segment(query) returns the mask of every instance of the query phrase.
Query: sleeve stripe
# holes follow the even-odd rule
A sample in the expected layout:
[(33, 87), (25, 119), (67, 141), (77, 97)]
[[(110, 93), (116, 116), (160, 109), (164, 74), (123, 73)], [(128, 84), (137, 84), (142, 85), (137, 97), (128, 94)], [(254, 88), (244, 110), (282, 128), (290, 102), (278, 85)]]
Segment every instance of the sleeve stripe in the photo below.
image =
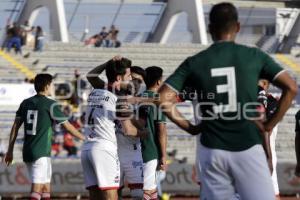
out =
[(276, 80), (279, 76), (280, 75), (288, 70), (283, 70), (285, 69), (282, 70), (275, 75), (272, 81), (272, 82)]
[(155, 123), (160, 124), (162, 123), (165, 124), (168, 122), (164, 121), (159, 121)]
[(63, 124), (69, 120), (65, 120), (63, 121), (57, 124), (59, 125)]
[(179, 94), (179, 91), (169, 84), (165, 82), (164, 84), (170, 88), (171, 89), (178, 94)]

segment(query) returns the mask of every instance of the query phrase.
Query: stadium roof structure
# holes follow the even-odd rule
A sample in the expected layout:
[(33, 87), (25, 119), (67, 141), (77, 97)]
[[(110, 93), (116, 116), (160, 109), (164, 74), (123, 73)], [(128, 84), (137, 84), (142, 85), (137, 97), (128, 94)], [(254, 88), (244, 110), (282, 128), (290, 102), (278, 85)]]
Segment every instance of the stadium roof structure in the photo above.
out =
[[(252, 1), (234, 0), (226, 0), (226, 2), (231, 2), (235, 4), (236, 6), (241, 7), (249, 7), (266, 8), (283, 8), (285, 7), (285, 3), (278, 1), (279, 2), (269, 1)], [(203, 3), (206, 4), (214, 4), (222, 2), (224, 2), (224, 0), (203, 0)]]

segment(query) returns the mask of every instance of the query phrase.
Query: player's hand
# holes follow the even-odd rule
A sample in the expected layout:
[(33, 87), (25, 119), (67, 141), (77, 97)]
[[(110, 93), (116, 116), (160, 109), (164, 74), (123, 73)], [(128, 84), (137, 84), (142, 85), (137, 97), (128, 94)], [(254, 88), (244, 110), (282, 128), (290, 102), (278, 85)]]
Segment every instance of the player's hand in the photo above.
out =
[(264, 130), (267, 132), (271, 133), (274, 127), (274, 125), (273, 125), (268, 121), (264, 123)]
[(13, 153), (9, 151), (5, 154), (4, 159), (4, 161), (7, 166), (8, 166), (12, 163), (13, 159)]
[(159, 161), (158, 170), (162, 170), (165, 171), (167, 167), (166, 162), (166, 157), (162, 156), (160, 160)]
[(133, 107), (132, 105), (128, 103), (127, 99), (124, 98), (120, 99), (122, 98), (118, 99), (116, 107), (116, 115), (120, 120), (125, 119), (129, 119), (133, 117), (134, 111)]
[(201, 133), (202, 128), (200, 127), (202, 127), (201, 123), (197, 125), (194, 125), (190, 124), (189, 129), (186, 131), (192, 135), (197, 135)]
[(255, 120), (252, 122), (254, 122), (260, 131), (261, 133), (265, 133), (266, 132), (271, 133), (274, 127), (274, 126), (269, 123), (271, 122), (266, 121), (268, 122), (263, 122), (260, 120)]

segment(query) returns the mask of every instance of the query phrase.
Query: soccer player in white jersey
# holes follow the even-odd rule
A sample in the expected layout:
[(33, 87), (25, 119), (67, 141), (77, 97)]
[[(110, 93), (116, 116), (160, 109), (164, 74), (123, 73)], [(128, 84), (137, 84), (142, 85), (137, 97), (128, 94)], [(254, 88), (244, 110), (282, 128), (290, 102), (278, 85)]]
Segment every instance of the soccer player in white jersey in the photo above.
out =
[[(117, 148), (117, 141), (115, 133), (115, 122), (117, 113), (116, 106), (117, 108), (118, 93), (121, 89), (121, 84), (132, 79), (130, 72), (131, 61), (125, 58), (116, 58), (106, 62), (106, 75), (108, 82), (106, 88), (104, 82), (99, 77), (99, 66), (89, 72), (87, 78), (94, 88), (89, 96), (86, 114), (86, 125), (85, 130), (86, 140), (83, 145), (81, 159), (85, 181), (86, 187), (89, 191), (90, 196), (90, 200), (102, 199), (105, 200), (116, 200), (120, 182), (120, 169)], [(128, 125), (128, 120), (122, 120), (121, 123), (125, 133), (129, 133), (136, 134), (137, 129), (133, 129), (133, 126)]]

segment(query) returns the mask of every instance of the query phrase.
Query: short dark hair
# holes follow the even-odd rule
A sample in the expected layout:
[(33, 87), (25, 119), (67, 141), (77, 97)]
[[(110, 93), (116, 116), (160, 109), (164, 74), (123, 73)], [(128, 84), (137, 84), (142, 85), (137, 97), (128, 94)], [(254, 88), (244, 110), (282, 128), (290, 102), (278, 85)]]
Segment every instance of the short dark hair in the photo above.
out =
[(122, 58), (121, 60), (109, 60), (106, 64), (106, 74), (108, 82), (112, 83), (112, 82), (116, 81), (118, 75), (122, 75), (121, 76), (126, 74), (126, 69), (131, 67), (131, 60), (130, 60), (126, 58)]
[(135, 73), (141, 76), (142, 76), (142, 77), (145, 82), (146, 75), (146, 71), (142, 68), (138, 66), (133, 66), (129, 69), (131, 69), (131, 73)]
[(40, 92), (41, 92), (45, 91), (46, 87), (46, 86), (50, 85), (53, 79), (53, 76), (49, 74), (37, 74), (34, 80), (34, 87), (37, 93)]
[(238, 13), (236, 8), (233, 4), (224, 2), (225, 3), (220, 3), (213, 6), (211, 10), (209, 15), (210, 27), (210, 33), (218, 35), (222, 33), (226, 33), (230, 31), (234, 24), (235, 25), (238, 21)]
[(163, 69), (159, 67), (155, 66), (151, 66), (151, 67), (146, 68), (146, 74), (145, 83), (147, 88), (149, 88), (155, 85), (155, 83), (161, 79), (163, 75)]

